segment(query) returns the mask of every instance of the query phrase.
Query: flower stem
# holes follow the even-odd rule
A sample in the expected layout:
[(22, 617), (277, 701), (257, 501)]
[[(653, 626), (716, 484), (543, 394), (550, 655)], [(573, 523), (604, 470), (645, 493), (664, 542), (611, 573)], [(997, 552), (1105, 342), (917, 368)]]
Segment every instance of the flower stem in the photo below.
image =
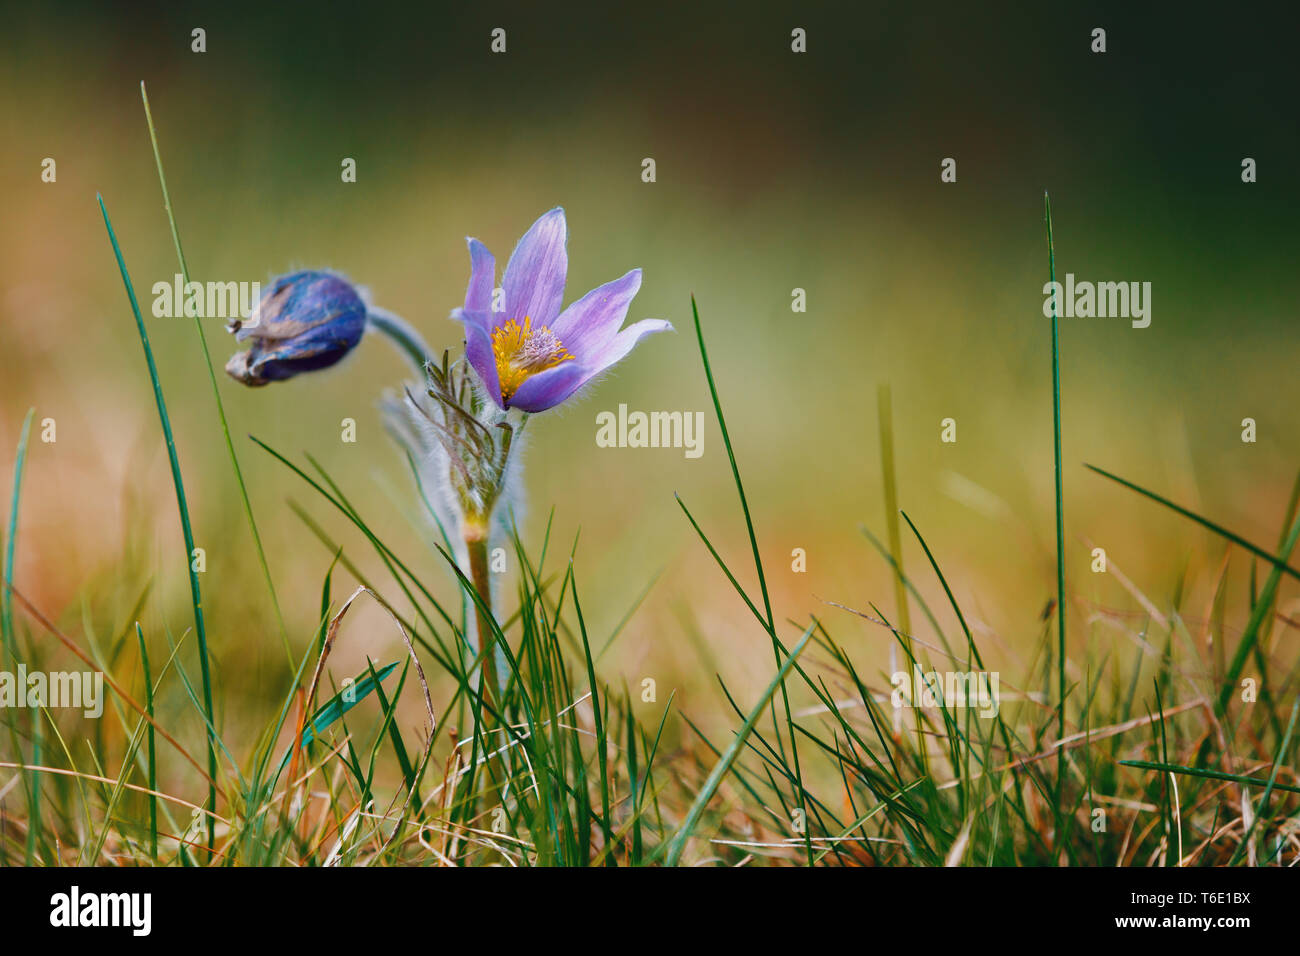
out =
[(386, 336), (395, 348), (413, 367), (417, 373), (422, 373), (426, 364), (431, 360), (432, 352), (417, 331), (407, 322), (393, 313), (372, 306), (367, 309), (367, 320), (370, 327)]
[[(480, 691), (484, 700), (499, 708), (501, 705), (497, 683), (493, 626), (490, 612), (492, 607), (488, 560), (488, 539), (486, 526), (466, 525), (465, 538), (469, 558), (470, 576), (481, 602), (476, 604), (476, 615), (478, 638), (478, 658), (481, 663)], [(488, 714), (485, 710), (483, 719), (485, 726), (488, 721)]]

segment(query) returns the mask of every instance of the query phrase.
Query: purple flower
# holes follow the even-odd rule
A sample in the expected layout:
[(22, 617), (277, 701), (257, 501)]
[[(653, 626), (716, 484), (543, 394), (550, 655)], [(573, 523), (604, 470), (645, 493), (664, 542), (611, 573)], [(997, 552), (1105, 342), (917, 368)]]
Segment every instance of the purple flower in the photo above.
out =
[(563, 208), (557, 207), (539, 218), (518, 243), (504, 272), (504, 310), (492, 311), (496, 274), (494, 257), (478, 239), (468, 239), (472, 269), (463, 309), (455, 309), (451, 315), (466, 326), (466, 357), (497, 406), (533, 413), (557, 406), (598, 375), (625, 357), (645, 334), (673, 329), (668, 321), (649, 318), (620, 329), (641, 281), (641, 269), (634, 269), (622, 277), (596, 288), (560, 311), (567, 271), (567, 229)]
[(338, 362), (359, 343), (366, 328), (367, 308), (358, 291), (344, 279), (328, 272), (302, 271), (277, 278), (263, 295), (247, 322), (232, 322), (230, 328), (240, 342), (252, 339), (252, 348), (232, 356), (226, 366), (227, 373), (247, 385), (257, 386), (294, 377), (300, 373), (325, 368)]

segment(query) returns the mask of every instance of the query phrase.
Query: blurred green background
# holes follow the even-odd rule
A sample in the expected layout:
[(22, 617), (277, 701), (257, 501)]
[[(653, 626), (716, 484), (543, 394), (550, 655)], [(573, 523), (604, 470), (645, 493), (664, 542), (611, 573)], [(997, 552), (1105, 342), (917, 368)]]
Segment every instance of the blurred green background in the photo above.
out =
[[(187, 627), (187, 584), (170, 477), (139, 344), (94, 198), (102, 191), (140, 296), (177, 271), (138, 91), (147, 82), (192, 278), (263, 281), (297, 266), (339, 269), (419, 327), (434, 347), (458, 349), (458, 326), (446, 319), (468, 280), (467, 234), (484, 239), (502, 267), (517, 237), (546, 208), (566, 206), (571, 233), (568, 301), (637, 265), (645, 278), (628, 319), (667, 317), (679, 333), (650, 339), (580, 403), (536, 418), (526, 460), (530, 507), (524, 531), (535, 551), (554, 505), (554, 556), (582, 529), (576, 564), (588, 625), (601, 643), (657, 572), (663, 573), (601, 666), (614, 683), (652, 677), (697, 721), (726, 717), (713, 669), (743, 694), (770, 676), (771, 649), (678, 510), (678, 491), (749, 586), (748, 544), (691, 329), (689, 295), (696, 294), (780, 619), (821, 615), (857, 660), (886, 667), (887, 634), (823, 603), (894, 608), (889, 574), (858, 526), (885, 533), (875, 389), (892, 385), (901, 505), (922, 529), (993, 660), (1015, 674), (1054, 588), (1052, 421), (1042, 190), (1051, 189), (1060, 275), (1153, 283), (1152, 326), (1136, 331), (1123, 319), (1062, 320), (1064, 457), (1072, 655), (1116, 639), (1088, 609), (1137, 607), (1116, 580), (1088, 572), (1092, 542), (1162, 607), (1185, 572), (1204, 588), (1223, 549), (1193, 525), (1084, 470), (1088, 460), (1167, 494), (1266, 546), (1276, 540), (1300, 440), (1295, 228), (1298, 148), (1290, 24), (1254, 7), (1237, 18), (1179, 9), (860, 8), (643, 4), (628, 9), (522, 4), (401, 6), (240, 4), (143, 6), (131, 12), (78, 3), (10, 9), (0, 39), (0, 461), (7, 484), (23, 414), (57, 420), (57, 443), (31, 446), (19, 534), (17, 586), (70, 630), (120, 631), (141, 586), (154, 582), (145, 631)], [(316, 626), (321, 578), (332, 556), (287, 507), (299, 501), (377, 582), (389, 583), (363, 539), (305, 485), (245, 438), (250, 432), (289, 455), (316, 455), (384, 539), (448, 599), (453, 597), (402, 459), (382, 430), (375, 401), (406, 374), (389, 348), (370, 340), (337, 369), (257, 391), (220, 382), (296, 653)], [(226, 454), (192, 322), (149, 318), (206, 568), (205, 603), (227, 725), (283, 692), (287, 669)], [(706, 411), (705, 453), (596, 447), (595, 415), (618, 408)], [(401, 653), (383, 616), (366, 610), (332, 662), (339, 675)], [(945, 602), (911, 539), (906, 562), (937, 609)], [(218, 372), (234, 345), (212, 319), (205, 328)], [(488, 52), (492, 28), (507, 30), (507, 53)], [(342, 418), (357, 419), (359, 442), (340, 442)], [(1105, 55), (1088, 50), (1095, 26), (1108, 29)], [(792, 28), (807, 29), (807, 54), (790, 52)], [(957, 159), (957, 183), (940, 183), (942, 158)], [(957, 444), (939, 442), (944, 417), (957, 419)], [(1258, 443), (1240, 441), (1242, 418), (1257, 419)], [(1245, 156), (1258, 160), (1259, 182), (1240, 182)], [(342, 158), (357, 159), (358, 182), (340, 182)], [(190, 52), (192, 28), (207, 30), (207, 53)], [(57, 183), (40, 181), (42, 158), (57, 159)], [(807, 549), (807, 573), (790, 571), (794, 547)], [(791, 313), (793, 288), (806, 289), (807, 313)], [(644, 157), (656, 159), (657, 182), (640, 181)], [(1243, 562), (1228, 607), (1245, 601)]]

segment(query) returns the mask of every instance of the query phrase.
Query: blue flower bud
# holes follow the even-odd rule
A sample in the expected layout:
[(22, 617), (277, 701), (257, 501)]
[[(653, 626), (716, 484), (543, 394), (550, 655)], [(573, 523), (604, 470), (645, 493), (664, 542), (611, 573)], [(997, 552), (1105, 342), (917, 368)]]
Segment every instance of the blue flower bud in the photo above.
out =
[(340, 276), (321, 271), (302, 271), (277, 278), (263, 295), (248, 320), (234, 321), (227, 327), (240, 342), (252, 340), (251, 349), (232, 355), (225, 368), (230, 376), (249, 386), (258, 386), (335, 365), (359, 343), (366, 328), (367, 308), (356, 288)]

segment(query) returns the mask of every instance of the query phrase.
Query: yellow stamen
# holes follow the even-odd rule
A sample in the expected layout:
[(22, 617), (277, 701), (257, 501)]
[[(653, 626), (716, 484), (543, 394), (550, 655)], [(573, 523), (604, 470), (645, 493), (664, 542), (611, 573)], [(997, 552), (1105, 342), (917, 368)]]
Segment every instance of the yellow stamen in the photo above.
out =
[(526, 316), (522, 326), (513, 318), (492, 332), (492, 342), (503, 402), (508, 402), (527, 378), (574, 358), (547, 325), (532, 330), (531, 319)]

